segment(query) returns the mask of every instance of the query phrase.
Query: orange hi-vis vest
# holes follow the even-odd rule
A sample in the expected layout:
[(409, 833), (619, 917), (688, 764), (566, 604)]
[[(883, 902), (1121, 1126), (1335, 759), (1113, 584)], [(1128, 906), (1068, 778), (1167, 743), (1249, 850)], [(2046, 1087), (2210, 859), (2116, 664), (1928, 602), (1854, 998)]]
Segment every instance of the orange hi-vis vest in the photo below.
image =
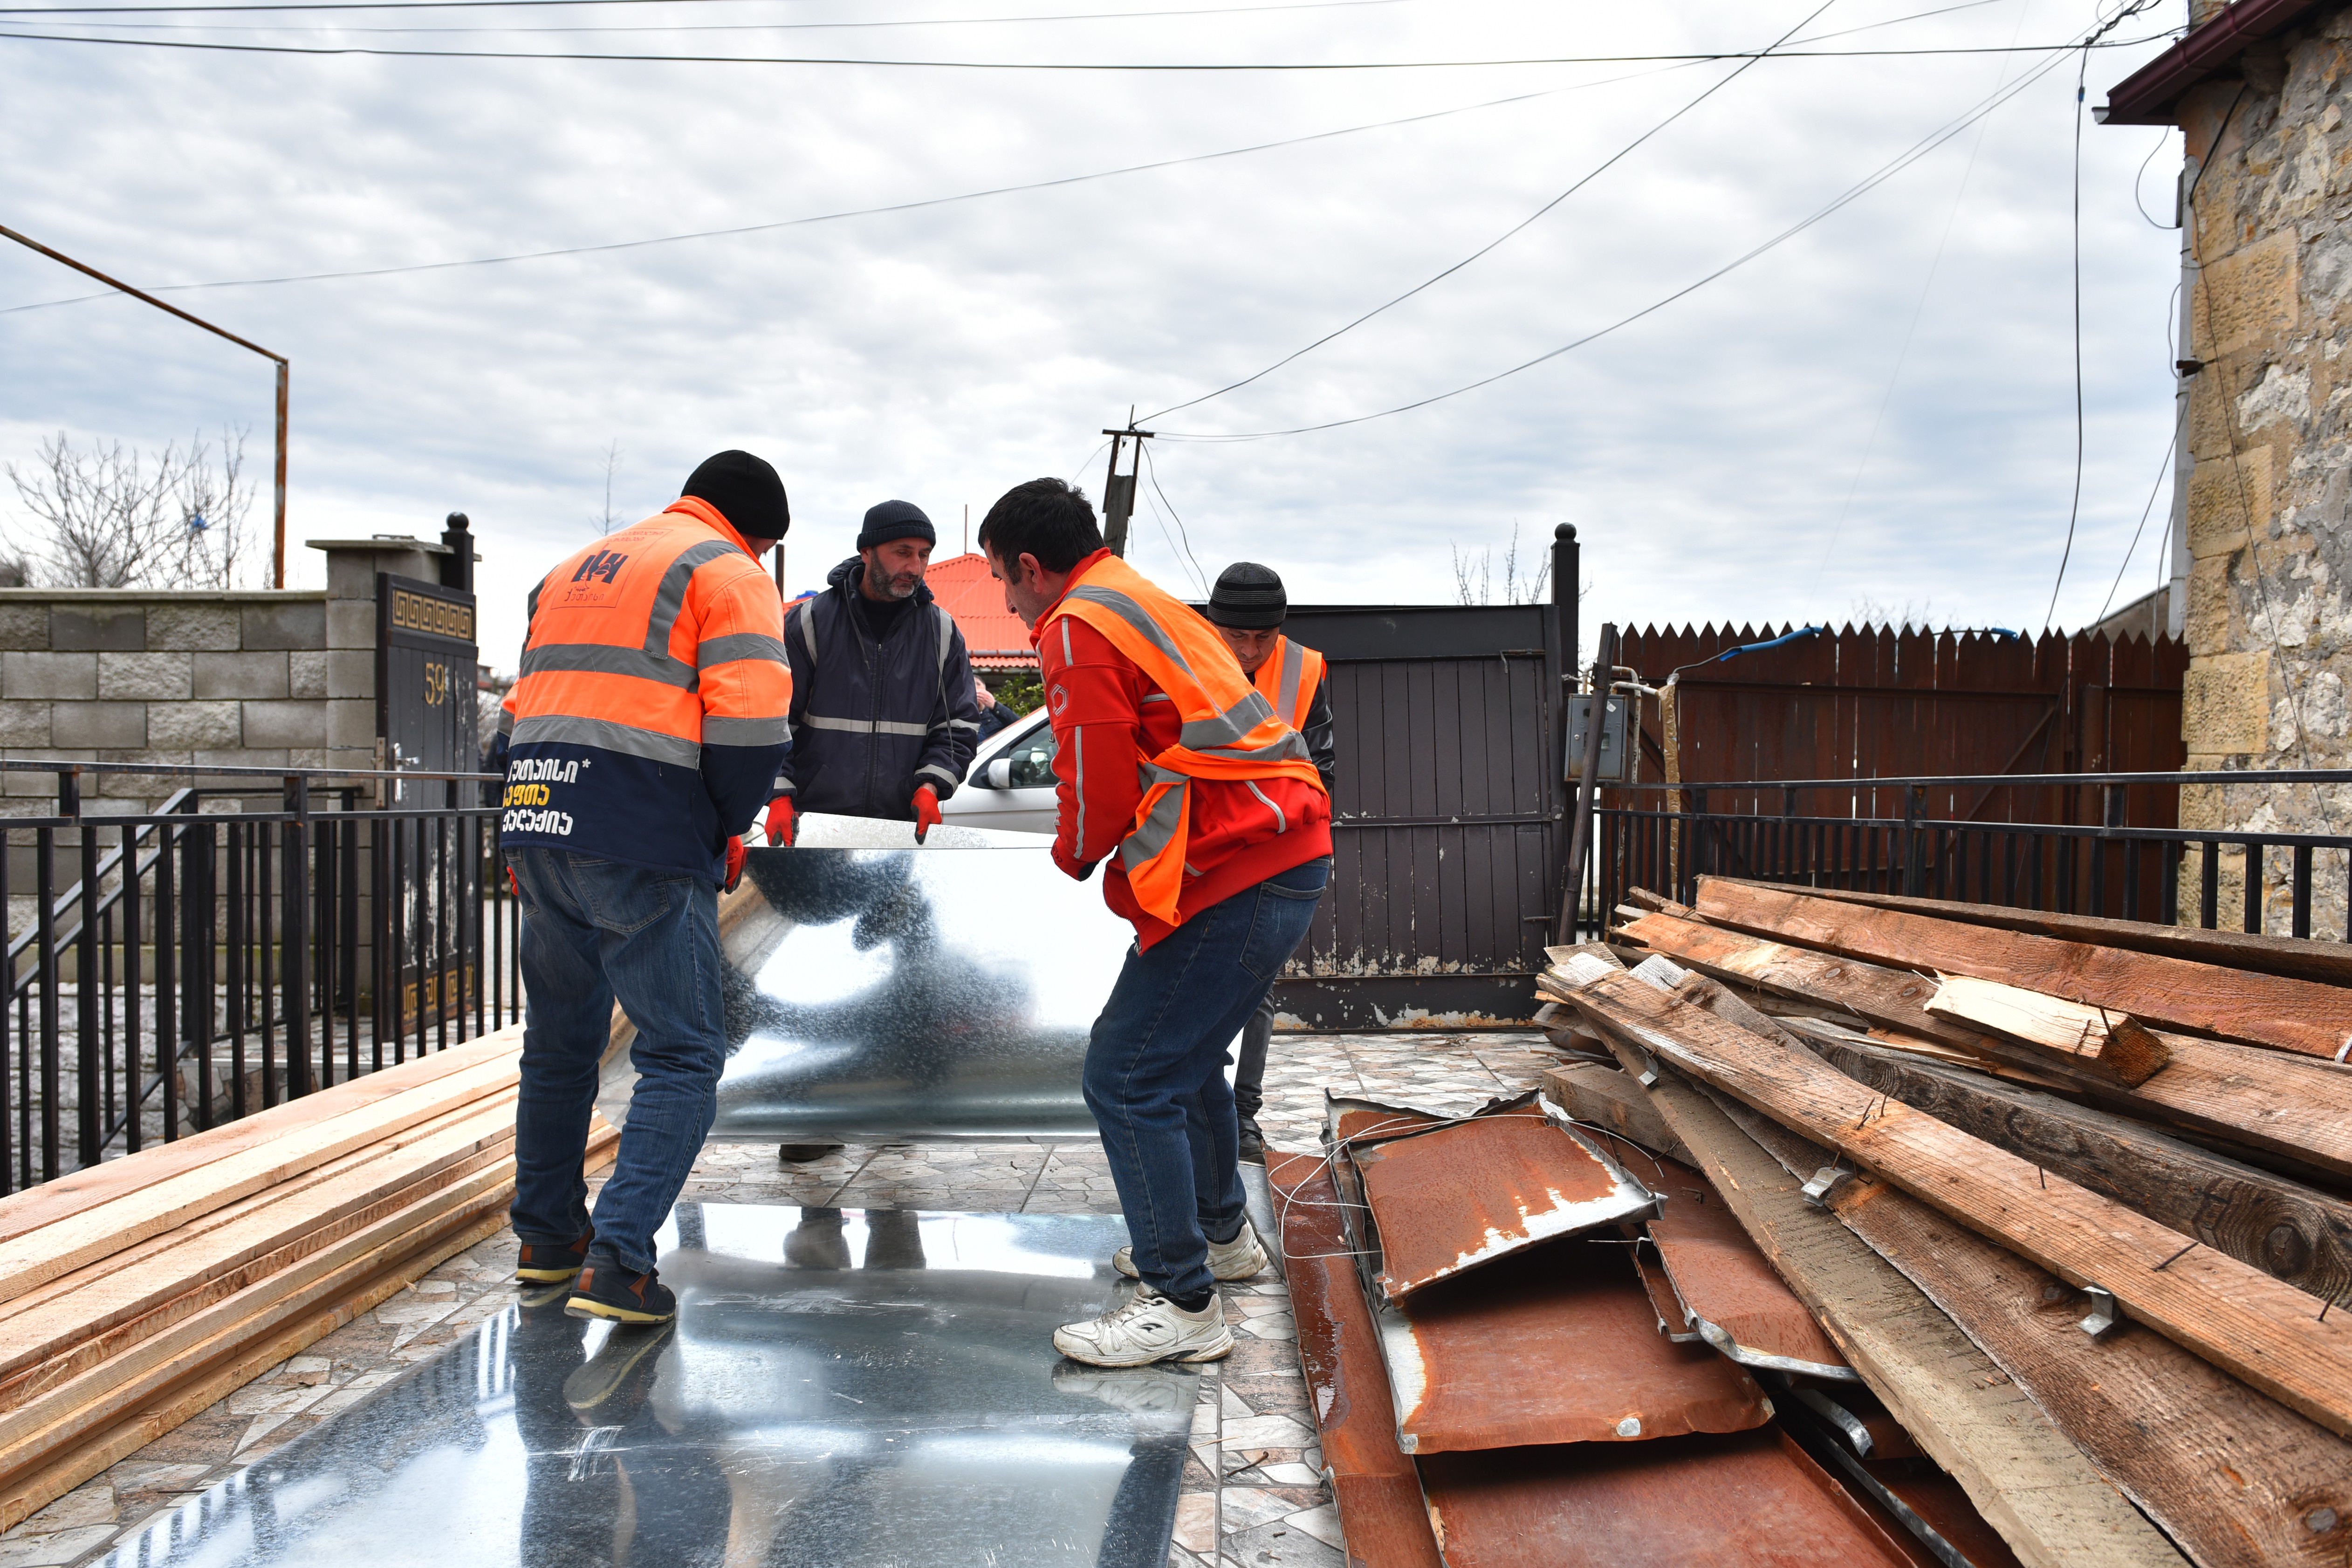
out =
[(1182, 888), (1190, 809), (1189, 781), (1195, 779), (1240, 781), (1286, 777), (1324, 789), (1301, 735), (1277, 714), (1271, 701), (1248, 681), (1215, 628), (1194, 610), (1171, 596), (1114, 555), (1099, 559), (1037, 624), (1041, 642), (1055, 619), (1067, 616), (1079, 620), (1104, 636), (1175, 703), (1181, 723), (1179, 743), (1139, 763), (1145, 786), (1131, 830), (1119, 845), (1120, 861), (1139, 906), (1157, 918), (1174, 925)]
[(1286, 637), (1278, 637), (1271, 652), (1257, 668), (1253, 681), (1257, 690), (1269, 701), (1277, 716), (1295, 729), (1305, 730), (1307, 716), (1327, 669), (1323, 656), (1318, 652)]

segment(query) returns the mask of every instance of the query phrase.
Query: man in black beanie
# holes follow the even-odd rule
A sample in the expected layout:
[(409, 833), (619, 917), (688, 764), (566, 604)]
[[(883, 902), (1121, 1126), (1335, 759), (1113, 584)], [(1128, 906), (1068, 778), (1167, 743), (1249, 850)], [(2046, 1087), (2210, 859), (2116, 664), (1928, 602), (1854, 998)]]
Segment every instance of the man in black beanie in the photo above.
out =
[(825, 591), (793, 604), (786, 617), (785, 643), (793, 675), (793, 722), (794, 746), (770, 806), (766, 829), (771, 845), (792, 843), (797, 811), (806, 810), (915, 821), (919, 840), (940, 821), (940, 806), (962, 780), (977, 745), (980, 718), (966, 643), (948, 612), (936, 604), (924, 578), (937, 535), (925, 512), (910, 502), (890, 499), (867, 510), (856, 542), (858, 554), (833, 569)]
[[(1286, 593), (1280, 577), (1270, 569), (1254, 562), (1236, 562), (1220, 574), (1204, 613), (1234, 653), (1243, 670), (1284, 721), (1301, 733), (1328, 794), (1335, 790), (1336, 741), (1321, 654), (1286, 637), (1280, 630), (1286, 617)], [(1242, 1030), (1234, 1093), (1240, 1126), (1241, 1158), (1255, 1163), (1264, 1163), (1264, 1141), (1255, 1119), (1263, 1102), (1263, 1077), (1272, 1033), (1275, 1008), (1271, 990)]]

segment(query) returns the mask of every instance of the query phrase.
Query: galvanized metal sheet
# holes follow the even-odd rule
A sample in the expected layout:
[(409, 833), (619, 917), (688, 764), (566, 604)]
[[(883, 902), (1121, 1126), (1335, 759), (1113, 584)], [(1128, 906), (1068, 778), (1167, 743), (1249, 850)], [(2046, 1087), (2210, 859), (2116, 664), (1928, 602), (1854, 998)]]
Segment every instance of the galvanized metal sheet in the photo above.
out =
[(960, 1568), (977, 1563), (1158, 1568), (1166, 1561), (1199, 1375), (1164, 1367), (1103, 1372), (1063, 1361), (1049, 1342), (1056, 1323), (1103, 1311), (1120, 1289), (1108, 1260), (1126, 1233), (1117, 1218), (681, 1205), (660, 1239), (663, 1277), (681, 1299), (673, 1330), (618, 1329), (564, 1317), (562, 1291), (488, 1319), (478, 1333), (220, 1485), (157, 1518), (107, 1561), (122, 1568), (303, 1568), (351, 1560), (375, 1568), (591, 1568), (594, 1565)]
[(1541, 1099), (1525, 1109), (1488, 1114), (1352, 1150), (1382, 1242), (1384, 1259), (1375, 1282), (1392, 1302), (1538, 1244), (1649, 1217), (1658, 1210), (1657, 1199), (1556, 1108)]
[(1665, 1205), (1646, 1228), (1685, 1317), (1673, 1327), (1694, 1333), (1733, 1360), (1748, 1365), (1810, 1376), (1859, 1382), (1858, 1377), (1806, 1306), (1788, 1287), (1702, 1174), (1667, 1159), (1657, 1180)]
[(1281, 1219), (1278, 1230), (1287, 1274), (1301, 1365), (1320, 1440), (1323, 1470), (1338, 1508), (1349, 1557), (1368, 1568), (1442, 1568), (1413, 1463), (1398, 1446), (1388, 1380), (1338, 1207), (1340, 1198), (1324, 1156), (1269, 1152), (1267, 1173)]
[[(1049, 847), (1035, 835), (937, 829), (916, 849), (908, 824), (808, 819), (798, 848), (751, 851), (745, 881), (757, 894), (730, 904), (723, 936), (728, 961), (725, 1020), (731, 1052), (720, 1082), (714, 1138), (786, 1143), (1093, 1138), (1097, 1130), (1081, 1098), (1080, 1073), (1091, 1026), (1109, 993), (1133, 935), (1102, 903), (1099, 885), (1073, 882), (1052, 865)], [(908, 841), (896, 848), (817, 847), (857, 840)]]
[[(1355, 1163), (1343, 1153), (1332, 1162), (1344, 1221), (1387, 1369), (1401, 1448), (1413, 1454), (1565, 1442), (1628, 1442), (1685, 1433), (1742, 1430), (1763, 1423), (1772, 1407), (1745, 1371), (1699, 1345), (1675, 1344), (1655, 1333), (1655, 1319), (1623, 1245), (1571, 1239), (1526, 1250), (1395, 1303), (1376, 1289), (1384, 1236), (1366, 1203)], [(1327, 1132), (1337, 1139), (1350, 1115), (1388, 1109), (1360, 1102), (1327, 1103)]]
[(1852, 1498), (1782, 1432), (1765, 1429), (1725, 1436), (1692, 1436), (1636, 1444), (1537, 1448), (1497, 1453), (1437, 1455), (1419, 1460), (1430, 1511), (1450, 1568), (1910, 1568), (1923, 1561), (1892, 1530)]

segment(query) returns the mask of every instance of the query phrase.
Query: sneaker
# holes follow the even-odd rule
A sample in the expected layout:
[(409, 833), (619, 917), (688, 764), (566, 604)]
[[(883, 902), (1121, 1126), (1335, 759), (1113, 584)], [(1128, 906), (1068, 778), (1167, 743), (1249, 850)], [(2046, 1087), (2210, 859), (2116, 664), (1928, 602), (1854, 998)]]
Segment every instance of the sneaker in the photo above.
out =
[(553, 1284), (572, 1281), (583, 1266), (593, 1234), (593, 1227), (571, 1243), (522, 1243), (515, 1273), (517, 1281), (533, 1284)]
[(570, 1317), (600, 1318), (625, 1323), (646, 1324), (667, 1322), (676, 1317), (675, 1294), (660, 1284), (655, 1270), (634, 1275), (610, 1254), (593, 1254), (579, 1274), (565, 1311)]
[(1264, 1135), (1254, 1119), (1244, 1116), (1239, 1121), (1239, 1160), (1244, 1163), (1264, 1166), (1265, 1162)]
[(1138, 1366), (1162, 1361), (1195, 1363), (1220, 1360), (1232, 1354), (1235, 1343), (1224, 1320), (1221, 1301), (1214, 1295), (1198, 1312), (1188, 1312), (1148, 1286), (1140, 1286), (1131, 1297), (1097, 1318), (1061, 1326), (1053, 1336), (1054, 1346), (1071, 1360), (1097, 1366)]
[[(1237, 1282), (1255, 1277), (1267, 1267), (1269, 1259), (1255, 1237), (1253, 1227), (1245, 1220), (1243, 1228), (1234, 1238), (1223, 1243), (1209, 1242), (1207, 1261), (1213, 1278), (1220, 1282)], [(1140, 1278), (1132, 1261), (1132, 1248), (1125, 1245), (1116, 1250), (1111, 1262), (1116, 1271), (1128, 1278)]]

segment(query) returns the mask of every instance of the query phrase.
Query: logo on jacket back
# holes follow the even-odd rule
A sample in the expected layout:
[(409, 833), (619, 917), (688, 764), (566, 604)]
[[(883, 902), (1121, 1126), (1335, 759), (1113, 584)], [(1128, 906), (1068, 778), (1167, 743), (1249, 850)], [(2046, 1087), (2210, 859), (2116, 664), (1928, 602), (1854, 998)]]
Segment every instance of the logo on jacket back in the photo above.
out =
[(616, 577), (629, 556), (607, 549), (601, 549), (583, 559), (569, 582), (556, 596), (555, 603), (567, 608), (609, 608), (615, 601)]

